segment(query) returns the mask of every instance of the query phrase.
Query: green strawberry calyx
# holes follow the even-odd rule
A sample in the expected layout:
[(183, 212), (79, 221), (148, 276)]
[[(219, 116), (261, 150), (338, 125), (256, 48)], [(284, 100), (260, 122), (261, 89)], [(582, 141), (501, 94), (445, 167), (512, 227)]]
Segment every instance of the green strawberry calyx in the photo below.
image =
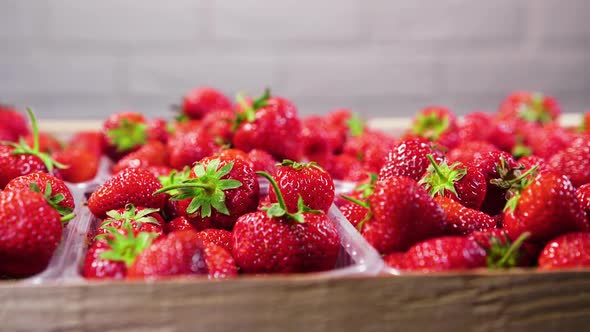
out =
[(135, 234), (130, 223), (124, 224), (125, 234), (121, 234), (120, 229), (109, 227), (105, 228), (107, 232), (96, 237), (97, 240), (103, 238), (105, 239), (110, 247), (110, 249), (103, 252), (98, 256), (102, 259), (125, 263), (128, 268), (135, 262), (136, 257), (151, 245), (153, 241), (158, 235), (157, 233), (145, 232), (140, 232)]
[(463, 164), (456, 162), (449, 166), (445, 160), (438, 164), (430, 153), (427, 157), (431, 163), (428, 168), (426, 174), (418, 183), (423, 186), (428, 190), (430, 195), (433, 197), (437, 195), (444, 196), (447, 191), (451, 191), (454, 195), (458, 195), (454, 183), (462, 179), (467, 173), (467, 169), (459, 167)]
[(250, 105), (246, 100), (246, 96), (242, 93), (237, 93), (236, 100), (243, 110), (243, 112), (238, 113), (235, 120), (233, 122), (233, 126), (232, 128), (234, 132), (238, 129), (241, 124), (245, 122), (254, 122), (256, 118), (256, 111), (266, 106), (268, 101), (271, 96), (271, 92), (270, 89), (266, 88), (262, 96), (258, 98), (253, 100), (252, 105)]
[(29, 185), (30, 190), (35, 192), (40, 193), (44, 196), (47, 203), (62, 216), (60, 220), (63, 224), (73, 219), (76, 215), (71, 208), (59, 205), (59, 204), (65, 200), (65, 196), (61, 193), (59, 193), (52, 195), (53, 190), (50, 182), (46, 182), (45, 190), (42, 193), (39, 185), (35, 182), (31, 182)]
[(539, 93), (533, 93), (530, 100), (526, 102), (521, 103), (518, 109), (518, 116), (522, 119), (528, 122), (543, 124), (549, 123), (553, 120), (551, 115), (545, 106), (545, 98), (543, 94)]
[(159, 209), (153, 209), (147, 208), (137, 211), (136, 207), (132, 204), (126, 204), (124, 211), (121, 213), (116, 210), (110, 210), (105, 214), (109, 217), (99, 227), (105, 229), (109, 226), (116, 221), (122, 221), (123, 224), (133, 221), (140, 227), (145, 223), (159, 225), (158, 220), (150, 215), (156, 213), (160, 211)]
[(210, 161), (206, 167), (203, 163), (198, 163), (194, 166), (193, 171), (196, 177), (183, 180), (175, 184), (169, 185), (158, 190), (153, 194), (158, 194), (166, 192), (172, 192), (171, 199), (176, 200), (192, 199), (186, 211), (189, 215), (199, 212), (202, 217), (210, 217), (213, 209), (225, 215), (231, 215), (225, 203), (226, 198), (225, 191), (238, 188), (243, 185), (240, 181), (233, 179), (221, 179), (230, 173), (235, 163), (231, 162), (220, 168), (221, 159), (217, 158)]
[(448, 116), (439, 117), (439, 114), (433, 112), (429, 114), (419, 114), (416, 118), (411, 130), (413, 134), (417, 135), (432, 141), (437, 140), (441, 135), (447, 131), (450, 125), (450, 120)]
[(30, 108), (27, 108), (27, 112), (31, 120), (31, 124), (33, 137), (33, 148), (28, 145), (23, 137), (20, 137), (18, 143), (4, 141), (0, 142), (1, 144), (10, 146), (14, 148), (12, 152), (13, 155), (32, 155), (38, 157), (42, 161), (46, 168), (49, 173), (53, 172), (54, 168), (61, 169), (67, 168), (67, 166), (60, 163), (56, 161), (48, 154), (40, 151), (39, 144), (39, 132), (36, 118), (33, 112)]
[(495, 185), (507, 191), (507, 197), (509, 197), (504, 210), (512, 212), (516, 209), (520, 196), (524, 189), (528, 187), (533, 182), (533, 177), (537, 172), (539, 167), (536, 165), (532, 167), (524, 173), (520, 172), (525, 168), (521, 164), (517, 167), (508, 167), (504, 159), (502, 158), (497, 166), (497, 170), (500, 177), (501, 178), (490, 180), (490, 183)]
[(112, 129), (106, 130), (106, 135), (111, 143), (116, 147), (117, 152), (125, 152), (142, 145), (146, 143), (148, 138), (147, 128), (147, 124), (134, 121), (128, 121), (130, 119), (122, 118), (118, 126)]
[(370, 172), (368, 173), (369, 179), (369, 181), (367, 182), (362, 183), (355, 187), (353, 191), (356, 192), (361, 192), (361, 197), (365, 199), (366, 199), (373, 194), (375, 185), (378, 179), (378, 174)]
[(268, 217), (273, 218), (278, 218), (285, 217), (293, 220), (298, 223), (305, 223), (305, 218), (304, 213), (321, 214), (324, 212), (320, 210), (315, 210), (305, 206), (303, 199), (300, 195), (298, 201), (298, 211), (295, 213), (289, 213), (283, 196), (276, 182), (271, 175), (266, 172), (258, 171), (256, 174), (263, 177), (268, 180), (273, 188), (277, 198), (278, 202), (273, 204), (269, 207), (264, 209), (267, 213)]
[(293, 168), (295, 170), (299, 170), (297, 171), (307, 168), (315, 168), (324, 171), (324, 169), (320, 167), (317, 163), (312, 161), (312, 162), (305, 163), (303, 162), (299, 162), (287, 159), (285, 159), (281, 162), (276, 164), (276, 166), (285, 166)]
[(530, 236), (531, 233), (525, 232), (514, 241), (510, 241), (506, 235), (501, 238), (492, 235), (489, 240), (490, 244), (489, 249), (487, 249), (486, 262), (488, 269), (505, 269), (515, 267), (519, 265), (520, 258), (521, 254), (520, 249), (525, 240)]
[[(162, 187), (166, 187), (179, 184), (189, 179), (190, 177), (190, 167), (185, 167), (180, 171), (176, 170), (172, 170), (169, 175), (163, 175), (158, 177), (159, 182), (162, 184)], [(176, 194), (180, 191), (174, 189), (167, 192), (171, 196)]]
[(350, 136), (355, 137), (357, 137), (363, 135), (365, 131), (365, 123), (358, 113), (354, 112), (351, 116), (346, 122), (346, 123), (348, 127)]

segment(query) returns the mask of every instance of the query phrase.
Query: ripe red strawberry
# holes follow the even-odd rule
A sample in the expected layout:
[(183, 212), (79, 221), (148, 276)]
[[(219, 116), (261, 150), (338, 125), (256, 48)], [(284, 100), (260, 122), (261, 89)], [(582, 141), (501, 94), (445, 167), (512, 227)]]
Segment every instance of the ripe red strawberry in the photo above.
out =
[(436, 106), (430, 106), (423, 109), (415, 116), (413, 125), (410, 131), (410, 135), (421, 137), (434, 142), (447, 148), (447, 149), (451, 149), (455, 147), (460, 143), (460, 139), (456, 117), (450, 110), (444, 107)]
[(221, 147), (215, 142), (214, 138), (207, 131), (200, 129), (200, 130), (179, 134), (169, 139), (167, 146), (169, 157), (169, 163), (172, 168), (181, 169), (185, 166), (190, 166), (194, 163), (216, 152)]
[(540, 157), (534, 155), (531, 155), (518, 159), (518, 163), (524, 167), (523, 170), (524, 171), (531, 169), (532, 167), (536, 166), (539, 171), (542, 170), (548, 169), (547, 163), (546, 160)]
[(388, 254), (392, 252), (405, 250), (417, 242), (433, 237), (443, 235), (446, 227), (445, 215), (441, 207), (437, 205), (424, 189), (413, 180), (402, 176), (395, 176), (379, 179), (375, 185), (374, 192), (369, 198), (370, 205), (373, 217), (370, 221), (365, 223), (362, 232), (363, 236), (382, 254)]
[(112, 210), (107, 212), (107, 218), (103, 220), (96, 234), (108, 234), (110, 230), (114, 229), (127, 230), (131, 230), (136, 234), (143, 232), (152, 233), (158, 236), (162, 235), (164, 232), (163, 226), (165, 222), (158, 212), (160, 210), (141, 207), (136, 207), (132, 204), (128, 204), (122, 209)]
[(350, 155), (355, 156), (362, 164), (364, 170), (377, 173), (385, 163), (388, 155), (391, 150), (395, 148), (396, 143), (394, 139), (383, 133), (376, 131), (365, 130), (362, 134), (352, 137), (345, 142), (343, 149), (344, 153)]
[(510, 122), (503, 120), (505, 121), (497, 121), (491, 124), (491, 131), (489, 134), (487, 141), (495, 145), (499, 149), (503, 151), (509, 152), (513, 151), (516, 144), (516, 126), (514, 122)]
[(329, 138), (330, 133), (326, 130), (323, 118), (316, 116), (306, 117), (303, 121), (302, 134), (303, 155), (309, 160), (313, 161), (321, 165), (325, 163), (332, 155), (334, 150), (331, 144), (330, 137)]
[(487, 186), (485, 177), (478, 167), (468, 164), (464, 166), (459, 163), (455, 163), (449, 166), (445, 160), (437, 164), (432, 156), (427, 156), (431, 163), (424, 177), (419, 181), (429, 192), (432, 197), (439, 196), (449, 197), (459, 202), (467, 208), (478, 209), (482, 204), (485, 198)]
[(92, 194), (88, 200), (88, 207), (93, 214), (99, 218), (104, 218), (108, 211), (122, 208), (129, 204), (151, 208), (162, 209), (167, 197), (163, 194), (153, 194), (163, 187), (155, 176), (147, 170), (139, 169), (125, 169), (112, 177), (96, 190)]
[(100, 162), (100, 155), (97, 155), (86, 149), (79, 147), (70, 147), (54, 153), (54, 159), (65, 166), (67, 168), (60, 169), (59, 173), (65, 181), (73, 183), (78, 183), (92, 180), (97, 174)]
[(276, 171), (276, 166), (277, 162), (267, 151), (256, 149), (254, 149), (248, 152), (248, 156), (251, 161), (253, 170), (256, 171), (263, 171), (272, 174)]
[(548, 164), (550, 169), (556, 172), (567, 176), (575, 187), (577, 187), (590, 182), (590, 136), (584, 135), (577, 138), (566, 148), (557, 153), (549, 159)]
[[(50, 154), (50, 155), (63, 149), (63, 144), (56, 138), (49, 134), (45, 133), (38, 133), (39, 147), (39, 151)], [(30, 146), (33, 146), (35, 139), (33, 134), (30, 134), (24, 137), (25, 142)]]
[[(32, 147), (27, 144), (22, 138), (19, 143), (5, 142), (0, 145), (0, 188), (4, 188), (7, 183), (14, 178), (34, 172), (46, 172), (53, 173), (55, 168), (62, 168), (65, 166), (58, 163), (47, 154), (40, 151), (38, 139), (35, 139)], [(27, 109), (31, 120), (34, 137), (38, 138), (37, 122), (33, 113), (30, 109)]]
[(126, 267), (124, 261), (115, 261), (101, 258), (102, 254), (111, 248), (105, 239), (100, 239), (93, 242), (87, 251), (81, 273), (84, 278), (89, 279), (124, 279), (126, 275)]
[(481, 158), (489, 152), (498, 151), (498, 149), (494, 145), (489, 143), (485, 141), (479, 141), (475, 140), (473, 141), (464, 141), (458, 146), (447, 153), (447, 159), (452, 163), (456, 162), (460, 162), (464, 164), (470, 163), (477, 159)]
[(166, 120), (159, 118), (155, 118), (147, 121), (147, 125), (148, 141), (158, 141), (164, 143), (166, 143), (169, 137), (170, 133)]
[(439, 196), (434, 197), (434, 199), (437, 204), (442, 208), (446, 216), (447, 226), (446, 234), (451, 235), (467, 235), (472, 233), (475, 231), (481, 231), (496, 228), (496, 222), (493, 218), (478, 210), (465, 207), (458, 202), (450, 198)]
[(384, 165), (379, 172), (379, 177), (382, 178), (397, 176), (406, 176), (416, 181), (420, 180), (426, 171), (430, 164), (427, 155), (432, 155), (437, 163), (441, 161), (443, 157), (442, 153), (433, 149), (429, 142), (421, 138), (406, 138), (399, 142), (389, 154)]
[(27, 121), (25, 116), (12, 107), (7, 105), (0, 105), (0, 125), (4, 130), (6, 137), (4, 140), (9, 141), (17, 141), (21, 137), (27, 136), (30, 132), (28, 126)]
[(189, 230), (171, 233), (150, 245), (147, 249), (140, 253), (128, 270), (128, 278), (145, 278), (152, 279), (175, 276), (209, 276), (209, 278), (226, 278), (236, 276), (237, 272), (235, 262), (230, 253), (214, 244), (200, 240), (197, 232)]
[(445, 237), (433, 238), (417, 244), (412, 247), (405, 253), (404, 257), (403, 268), (411, 271), (432, 272), (436, 272), (454, 270), (465, 270), (482, 267), (486, 267), (486, 251), (475, 241), (465, 237), (447, 236)]
[(232, 251), (232, 233), (226, 230), (220, 229), (209, 228), (198, 232), (198, 236), (201, 240), (210, 242), (225, 249), (231, 253)]
[(550, 171), (540, 171), (533, 180), (526, 181), (508, 204), (504, 219), (504, 227), (512, 240), (527, 232), (531, 233), (529, 241), (535, 243), (542, 243), (550, 240), (562, 234), (575, 231), (589, 231), (590, 227), (581, 208), (577, 202), (575, 190), (571, 183), (566, 177)]
[(516, 91), (507, 96), (500, 106), (498, 116), (500, 119), (521, 121), (543, 124), (554, 122), (561, 113), (559, 105), (555, 99), (555, 98), (537, 93), (522, 91)]
[[(338, 232), (335, 226), (323, 212), (309, 209), (302, 204), (296, 213), (289, 213), (283, 199), (279, 198), (279, 203), (275, 203), (264, 212), (258, 211), (241, 216), (236, 223), (232, 234), (233, 244), (233, 254), (240, 269), (246, 273), (283, 273), (324, 271), (334, 268), (340, 247), (340, 240)], [(267, 173), (258, 173), (269, 180), (274, 189), (280, 196), (281, 192), (275, 181)]]
[(586, 184), (579, 187), (576, 192), (577, 199), (579, 204), (584, 211), (588, 221), (590, 222), (590, 184)]
[(135, 261), (138, 255), (147, 249), (156, 238), (157, 234), (146, 232), (139, 232), (133, 231), (130, 223), (125, 223), (124, 228), (122, 229), (109, 228), (107, 232), (98, 236), (87, 251), (81, 273), (86, 279), (125, 279), (128, 269)]
[(548, 242), (541, 254), (538, 260), (539, 268), (545, 270), (549, 270), (575, 268), (586, 267), (590, 266), (590, 233), (586, 232), (576, 232), (562, 235)]
[(253, 164), (249, 156), (249, 154), (241, 150), (229, 148), (230, 149), (223, 149), (212, 155), (211, 158), (219, 158), (229, 160), (238, 159), (249, 166), (249, 167), (253, 168)]
[(195, 229), (189, 221), (184, 217), (180, 216), (180, 217), (175, 218), (169, 222), (164, 225), (164, 229), (166, 234), (168, 233), (187, 230), (195, 230)]
[(491, 133), (492, 128), (490, 125), (493, 121), (493, 117), (491, 114), (483, 112), (472, 112), (464, 116), (463, 120), (458, 129), (460, 139), (462, 145), (468, 142), (477, 141), (486, 141)]
[(295, 160), (299, 160), (303, 154), (302, 135), (301, 137), (302, 124), (298, 116), (297, 107), (290, 101), (280, 97), (270, 97), (270, 92), (267, 90), (263, 96), (253, 102), (252, 107), (242, 102), (244, 111), (237, 115), (234, 137), (233, 142), (234, 147), (247, 152), (253, 149), (261, 149), (267, 151), (278, 160), (288, 159)]
[(393, 252), (383, 257), (385, 264), (389, 267), (396, 269), (403, 270), (404, 268), (404, 264), (405, 254), (402, 252)]
[(507, 201), (507, 192), (513, 184), (518, 182), (518, 178), (522, 175), (522, 171), (519, 166), (509, 153), (499, 151), (496, 151), (485, 154), (471, 163), (478, 168), (484, 175), (487, 186), (486, 191), (486, 195), (483, 202), (480, 207), (481, 211), (491, 216), (502, 213)]
[(74, 199), (70, 191), (63, 180), (57, 178), (49, 174), (40, 172), (36, 172), (15, 178), (8, 183), (5, 188), (5, 191), (22, 191), (20, 190), (32, 191), (40, 193), (44, 196), (48, 204), (62, 216), (62, 222), (67, 222), (75, 217), (73, 211), (75, 207)]
[(150, 141), (143, 145), (138, 149), (132, 152), (131, 152), (119, 159), (112, 169), (112, 173), (117, 173), (126, 168), (141, 168), (145, 169), (151, 166), (165, 166), (168, 160), (167, 155), (167, 151), (165, 145), (159, 141)]
[(149, 166), (145, 169), (147, 170), (157, 177), (165, 177), (169, 176), (173, 169), (167, 166), (160, 165), (158, 166)]
[(360, 231), (362, 228), (365, 222), (367, 222), (372, 216), (369, 209), (365, 206), (360, 204), (352, 203), (348, 203), (339, 207), (342, 214), (352, 225)]
[(326, 164), (321, 166), (329, 172), (334, 179), (341, 180), (355, 180), (353, 177), (357, 174), (364, 172), (362, 163), (355, 157), (347, 154), (342, 154), (333, 156), (331, 160)]
[(548, 159), (558, 152), (570, 145), (573, 140), (573, 135), (555, 123), (535, 128), (526, 132), (525, 137), (526, 144), (530, 149), (532, 154), (542, 158)]
[(135, 150), (147, 142), (148, 138), (148, 127), (146, 119), (142, 114), (133, 112), (120, 112), (113, 114), (107, 118), (103, 124), (103, 133), (106, 144), (105, 149), (106, 154), (114, 160), (118, 160), (124, 155)]
[(47, 203), (44, 196), (38, 193), (30, 191), (2, 191), (0, 195), (0, 241), (0, 274), (13, 277), (20, 277), (29, 276), (40, 272), (45, 269), (62, 238), (62, 226), (59, 213), (50, 207)]
[(85, 150), (94, 155), (98, 158), (101, 156), (104, 149), (105, 141), (102, 132), (98, 131), (82, 131), (84, 132), (79, 132), (73, 135), (68, 142), (68, 148), (73, 149), (78, 149)]
[(216, 141), (221, 145), (231, 143), (233, 135), (233, 125), (235, 121), (236, 116), (236, 112), (234, 110), (227, 108), (229, 109), (222, 109), (216, 110), (212, 112), (207, 113), (203, 118), (201, 124), (203, 129), (213, 136)]
[(256, 210), (259, 198), (259, 186), (257, 176), (250, 167), (239, 159), (211, 158), (205, 158), (195, 165), (189, 178), (178, 183), (163, 187), (159, 192), (172, 192), (171, 196), (174, 201), (184, 202), (179, 212), (188, 219), (197, 228), (202, 224), (212, 224), (216, 228), (232, 229), (237, 218), (241, 215)]
[[(284, 160), (277, 168), (276, 173), (272, 176), (277, 183), (289, 212), (294, 213), (298, 210), (298, 202), (301, 198), (304, 204), (312, 209), (327, 212), (331, 205), (334, 199), (334, 183), (329, 173), (313, 163), (299, 163), (288, 160)], [(270, 188), (269, 194), (271, 203), (277, 202), (277, 196), (273, 188)]]
[(231, 101), (219, 91), (208, 87), (199, 87), (188, 92), (184, 97), (182, 105), (182, 113), (193, 119), (200, 119), (209, 113), (218, 110), (231, 109), (232, 107)]
[(486, 261), (488, 268), (492, 269), (505, 268), (510, 268), (520, 266), (529, 266), (536, 261), (536, 257), (532, 258), (526, 247), (530, 245), (524, 242), (529, 234), (526, 233), (513, 242), (509, 238), (505, 231), (501, 229), (494, 228), (482, 231), (476, 231), (470, 234), (468, 238), (478, 243), (486, 252)]

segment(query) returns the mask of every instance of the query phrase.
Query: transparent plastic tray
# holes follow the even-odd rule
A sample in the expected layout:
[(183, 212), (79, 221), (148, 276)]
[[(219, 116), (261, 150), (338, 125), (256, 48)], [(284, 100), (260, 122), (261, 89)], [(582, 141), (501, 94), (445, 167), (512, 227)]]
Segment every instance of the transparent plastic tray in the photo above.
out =
[[(378, 252), (370, 245), (363, 238), (340, 212), (336, 206), (332, 205), (327, 216), (335, 223), (341, 239), (340, 252), (334, 270), (316, 273), (312, 275), (321, 278), (361, 275), (378, 275), (383, 269), (383, 262)], [(91, 214), (87, 207), (82, 206), (79, 217), (69, 230), (69, 235), (64, 247), (62, 258), (61, 273), (54, 278), (61, 281), (76, 280), (84, 280), (80, 272), (88, 245), (88, 235), (96, 229), (100, 221)], [(265, 195), (269, 191), (267, 186), (261, 185), (261, 195)], [(92, 189), (81, 194), (86, 197), (96, 188), (87, 188)]]

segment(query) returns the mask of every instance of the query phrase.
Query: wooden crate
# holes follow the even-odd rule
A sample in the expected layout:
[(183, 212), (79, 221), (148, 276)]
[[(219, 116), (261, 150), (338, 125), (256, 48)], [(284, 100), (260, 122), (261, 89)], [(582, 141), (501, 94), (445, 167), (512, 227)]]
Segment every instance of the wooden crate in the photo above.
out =
[[(590, 271), (563, 271), (550, 273), (521, 269), (507, 272), (480, 271), (431, 275), (417, 275), (341, 278), (317, 278), (312, 275), (302, 276), (282, 276), (244, 277), (232, 280), (216, 281), (183, 278), (156, 282), (59, 282), (36, 285), (7, 281), (0, 283), (0, 331), (291, 331), (477, 331), (590, 331)], [(43, 129), (60, 133), (98, 127), (100, 123), (46, 122)], [(381, 129), (399, 130), (407, 125), (408, 119), (371, 122)]]

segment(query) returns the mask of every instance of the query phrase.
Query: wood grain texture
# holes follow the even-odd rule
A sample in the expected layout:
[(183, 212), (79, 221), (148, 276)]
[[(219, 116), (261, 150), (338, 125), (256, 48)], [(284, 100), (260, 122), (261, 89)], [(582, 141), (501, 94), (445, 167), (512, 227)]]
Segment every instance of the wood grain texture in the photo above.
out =
[(10, 283), (0, 284), (0, 331), (286, 331), (478, 331), (584, 331), (590, 324), (590, 272), (571, 272), (541, 273), (530, 271), (518, 271), (506, 273), (486, 273), (392, 276), (331, 279), (318, 279), (310, 276), (296, 277), (264, 277), (219, 281), (181, 279), (155, 282), (114, 282), (36, 285), (32, 286)]

